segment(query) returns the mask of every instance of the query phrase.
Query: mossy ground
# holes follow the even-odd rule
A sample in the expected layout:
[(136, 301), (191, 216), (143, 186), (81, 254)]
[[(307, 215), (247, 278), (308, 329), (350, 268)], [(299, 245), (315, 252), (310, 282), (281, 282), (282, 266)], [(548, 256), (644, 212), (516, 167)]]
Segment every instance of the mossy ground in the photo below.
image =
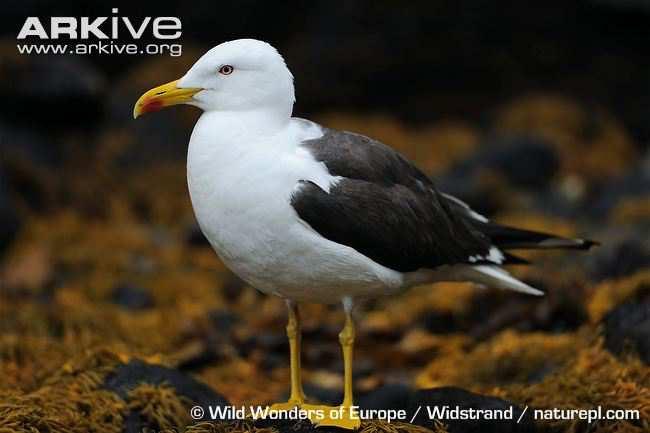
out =
[[(279, 400), (287, 390), (288, 368), (284, 338), (285, 307), (279, 299), (263, 296), (233, 277), (207, 245), (192, 245), (186, 240), (194, 219), (185, 188), (185, 173), (183, 163), (159, 163), (135, 170), (119, 167), (110, 155), (121, 152), (115, 138), (108, 137), (95, 154), (74, 162), (68, 172), (36, 176), (33, 186), (66, 205), (48, 207), (46, 212), (27, 211), (25, 228), (6, 255), (0, 271), (0, 432), (120, 432), (129, 410), (137, 410), (161, 429), (184, 429), (188, 432), (272, 431), (245, 424), (191, 424), (185, 400), (168, 387), (144, 385), (132, 391), (127, 402), (101, 386), (105, 377), (119, 364), (134, 357), (187, 371), (237, 404), (261, 404)], [(540, 283), (550, 291), (546, 300), (490, 291), (495, 297), (489, 299), (470, 284), (442, 284), (417, 288), (403, 295), (370, 303), (359, 316), (356, 389), (360, 393), (372, 391), (385, 382), (403, 381), (418, 387), (453, 385), (535, 407), (590, 408), (597, 406), (640, 410), (642, 421), (603, 421), (589, 427), (588, 432), (641, 432), (650, 430), (650, 370), (633, 352), (617, 358), (603, 347), (600, 319), (613, 307), (650, 284), (650, 270), (594, 283), (586, 274), (582, 256), (562, 252), (527, 255), (539, 263), (535, 267), (513, 270), (518, 276)], [(609, 174), (622, 173), (634, 158), (634, 149), (621, 126), (604, 113), (601, 132), (593, 136), (581, 136), (582, 113), (572, 103), (547, 97), (521, 101), (502, 109), (497, 116), (495, 130), (539, 133), (558, 144), (562, 158), (560, 177), (590, 182), (605, 166)], [(475, 127), (455, 122), (414, 129), (389, 119), (328, 114), (329, 123), (368, 133), (392, 144), (421, 163), (430, 173), (439, 173), (475, 150), (482, 132)], [(303, 305), (305, 381), (326, 389), (339, 389), (342, 383), (337, 333), (343, 318), (340, 309), (319, 305)], [(565, 303), (564, 294), (586, 312), (586, 320), (568, 329), (553, 330), (519, 328), (517, 317), (497, 327), (489, 317), (474, 319), (477, 295), (499, 306), (511, 299), (527, 307)], [(495, 217), (502, 221), (572, 236), (582, 222), (529, 210), (524, 206), (516, 212), (508, 208)], [(147, 289), (153, 306), (136, 310), (114, 303), (111, 291), (124, 282)], [(627, 223), (647, 217), (647, 208), (629, 201), (616, 208), (602, 225)], [(463, 317), (463, 326), (452, 325), (442, 333), (424, 327), (422, 317), (432, 312), (447, 317)], [(365, 433), (420, 432), (420, 427), (368, 422), (361, 427)], [(557, 427), (571, 431), (587, 431), (583, 423), (563, 421)], [(590, 148), (588, 160), (576, 158), (583, 148)], [(469, 331), (489, 327), (494, 330), (480, 335)], [(225, 315), (233, 319), (228, 323), (218, 319)]]

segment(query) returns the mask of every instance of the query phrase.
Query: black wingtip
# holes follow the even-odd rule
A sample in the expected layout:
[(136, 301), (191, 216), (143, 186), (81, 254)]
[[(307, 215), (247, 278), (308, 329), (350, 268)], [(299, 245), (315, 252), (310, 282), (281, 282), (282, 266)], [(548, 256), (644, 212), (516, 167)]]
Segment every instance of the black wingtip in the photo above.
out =
[(589, 250), (593, 247), (597, 247), (601, 245), (601, 243), (597, 241), (585, 239), (581, 239), (582, 243), (581, 245), (581, 249), (588, 250)]

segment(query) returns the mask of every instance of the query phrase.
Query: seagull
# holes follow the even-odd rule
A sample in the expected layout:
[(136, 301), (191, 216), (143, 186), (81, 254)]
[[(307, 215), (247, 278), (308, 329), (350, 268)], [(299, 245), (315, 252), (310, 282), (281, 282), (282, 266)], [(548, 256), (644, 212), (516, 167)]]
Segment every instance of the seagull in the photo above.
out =
[[(198, 224), (218, 256), (233, 272), (258, 290), (285, 299), (288, 309), (287, 335), (290, 343), (290, 395), (287, 402), (271, 405), (274, 410), (305, 409), (314, 425), (356, 429), (361, 425), (353, 399), (352, 365), (355, 330), (352, 314), (353, 305), (360, 300), (398, 294), (413, 286), (444, 281), (467, 281), (490, 287), (537, 295), (544, 293), (511, 276), (502, 265), (527, 263), (509, 250), (554, 248), (589, 249), (594, 241), (567, 238), (500, 225), (475, 212), (463, 201), (439, 191), (429, 177), (390, 146), (356, 133), (332, 129), (292, 115), (295, 98), (293, 76), (279, 52), (268, 43), (250, 38), (224, 42), (208, 51), (179, 79), (149, 90), (140, 97), (134, 106), (134, 118), (172, 105), (187, 104), (204, 110), (191, 133), (187, 158), (187, 179), (192, 205)], [(301, 379), (299, 302), (342, 304), (346, 322), (339, 336), (344, 363), (344, 397), (340, 407), (306, 404)]]

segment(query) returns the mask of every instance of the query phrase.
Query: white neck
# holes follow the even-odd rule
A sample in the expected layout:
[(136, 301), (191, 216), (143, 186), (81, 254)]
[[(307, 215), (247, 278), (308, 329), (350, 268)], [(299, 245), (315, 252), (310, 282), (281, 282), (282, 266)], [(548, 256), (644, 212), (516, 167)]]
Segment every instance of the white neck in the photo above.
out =
[(288, 127), (291, 118), (285, 114), (262, 109), (244, 111), (207, 111), (202, 114), (195, 126), (189, 143), (187, 164), (188, 170), (188, 175), (197, 177), (212, 176), (233, 165), (255, 155), (265, 148), (274, 146), (272, 138)]

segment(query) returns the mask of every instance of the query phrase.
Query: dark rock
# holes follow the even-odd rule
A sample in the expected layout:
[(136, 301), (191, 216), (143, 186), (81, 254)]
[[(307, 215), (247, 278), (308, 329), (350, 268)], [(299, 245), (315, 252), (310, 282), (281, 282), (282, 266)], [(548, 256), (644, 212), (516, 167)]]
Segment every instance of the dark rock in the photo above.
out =
[[(443, 192), (459, 198), (469, 205), (472, 209), (484, 216), (490, 217), (508, 206), (503, 196), (495, 193), (496, 184), (492, 183), (481, 182), (477, 173), (465, 173), (465, 170), (453, 169), (451, 171), (436, 179), (434, 181), (438, 189)], [(499, 191), (505, 188), (498, 188)]]
[[(213, 310), (208, 313), (209, 326), (199, 329), (191, 336), (202, 341), (201, 350), (184, 360), (178, 365), (178, 369), (182, 371), (188, 371), (197, 370), (214, 363), (240, 350), (240, 344), (233, 346), (232, 327), (241, 320), (236, 313), (222, 309), (217, 310)], [(247, 348), (249, 352), (253, 348)]]
[(11, 243), (12, 243), (16, 236), (22, 225), (22, 221), (14, 203), (10, 196), (2, 170), (0, 169), (0, 257), (4, 252)]
[(559, 159), (553, 147), (545, 141), (537, 137), (514, 136), (512, 137), (496, 137), (483, 143), (471, 157), (457, 164), (442, 176), (434, 180), (441, 191), (455, 196), (466, 202), (476, 211), (489, 217), (500, 211), (520, 206), (518, 196), (527, 191), (533, 190), (538, 194), (545, 193), (559, 168)]
[(500, 433), (517, 432), (527, 433), (537, 431), (537, 427), (534, 422), (530, 411), (526, 412), (520, 423), (516, 423), (523, 410), (515, 404), (499, 398), (477, 394), (456, 387), (443, 387), (439, 388), (427, 389), (418, 391), (411, 396), (408, 406), (408, 414), (414, 414), (420, 409), (413, 423), (430, 429), (433, 424), (427, 411), (427, 407), (432, 408), (437, 407), (441, 409), (446, 406), (449, 410), (461, 409), (504, 410), (512, 409), (512, 419), (496, 420), (489, 420), (482, 417), (467, 420), (451, 419), (442, 419), (450, 433), (485, 433), (496, 432)]
[(641, 227), (633, 233), (630, 233), (621, 238), (602, 241), (602, 245), (587, 257), (587, 266), (590, 277), (596, 281), (599, 281), (611, 278), (617, 278), (630, 275), (639, 270), (650, 267), (650, 234), (645, 230), (646, 236), (642, 235), (644, 231)]
[(90, 129), (98, 122), (103, 112), (103, 97), (105, 81), (100, 72), (79, 56), (20, 56), (17, 52), (14, 56), (6, 56), (0, 66), (0, 96), (3, 100), (0, 116), (16, 124), (36, 128), (47, 128), (48, 132), (63, 128)]
[(454, 171), (466, 177), (474, 175), (478, 170), (487, 169), (493, 170), (503, 175), (511, 182), (518, 187), (537, 189), (544, 187), (552, 180), (559, 168), (559, 158), (551, 145), (539, 137), (525, 136), (513, 136), (511, 137), (496, 137), (479, 146), (480, 150), (471, 157), (454, 167)]
[(610, 212), (625, 199), (632, 198), (640, 198), (650, 196), (650, 154), (647, 154), (645, 158), (641, 160), (637, 166), (629, 170), (623, 175), (616, 178), (604, 178), (600, 184), (593, 188), (586, 201), (589, 205), (587, 208), (591, 215), (595, 217), (607, 217)]
[(268, 331), (258, 333), (244, 340), (237, 345), (241, 355), (246, 357), (255, 352), (262, 351), (267, 362), (276, 367), (276, 363), (281, 363), (283, 359), (286, 360), (289, 352), (289, 344), (285, 332), (274, 332)]
[(208, 312), (210, 322), (212, 323), (217, 331), (221, 333), (229, 333), (234, 325), (240, 322), (239, 316), (235, 313), (231, 311), (224, 309), (219, 309)]
[[(519, 294), (492, 291), (486, 292), (479, 292), (472, 298), (470, 306), (464, 314), (456, 314), (434, 311), (423, 314), (418, 320), (424, 328), (433, 333), (443, 334), (453, 332), (466, 332), (479, 340), (483, 340), (508, 327), (524, 332), (542, 331), (554, 333), (569, 332), (575, 330), (586, 321), (587, 315), (578, 294), (564, 288), (549, 293), (543, 298), (536, 298)], [(530, 283), (535, 287), (544, 289), (544, 283), (538, 281)]]
[(123, 284), (114, 288), (111, 294), (111, 302), (130, 310), (140, 310), (150, 308), (154, 305), (154, 301), (148, 290), (140, 287), (128, 284)]
[[(569, 332), (575, 330), (586, 321), (587, 316), (578, 294), (563, 289), (562, 291), (555, 291), (542, 298), (532, 298), (528, 296), (514, 296), (510, 293), (504, 293), (497, 297), (482, 292), (474, 298), (467, 317), (475, 320), (469, 328), (469, 333), (479, 339), (484, 339), (508, 327), (524, 332), (542, 331), (556, 333)], [(542, 282), (534, 282), (532, 286), (544, 289)]]
[(127, 398), (128, 393), (142, 383), (154, 385), (166, 384), (172, 387), (178, 395), (186, 397), (197, 405), (222, 404), (227, 404), (227, 400), (208, 386), (177, 370), (153, 364), (149, 364), (137, 359), (134, 359), (120, 366), (105, 379), (104, 388), (114, 392), (122, 398)]
[[(176, 394), (187, 398), (195, 405), (202, 407), (205, 412), (203, 420), (208, 420), (209, 415), (208, 406), (224, 406), (230, 404), (224, 397), (206, 385), (179, 371), (161, 366), (149, 364), (139, 360), (132, 360), (128, 363), (120, 366), (111, 374), (107, 377), (104, 383), (104, 388), (117, 394), (123, 399), (127, 400), (129, 392), (141, 384), (160, 385), (164, 384), (173, 388)], [(136, 412), (132, 412), (127, 419), (124, 431), (141, 432), (143, 428), (151, 428), (156, 427), (143, 425), (142, 417)]]
[(336, 405), (340, 404), (343, 398), (343, 395), (340, 389), (336, 388), (329, 388), (323, 387), (309, 382), (304, 384), (304, 388), (305, 394), (316, 401), (329, 405)]
[(417, 321), (428, 331), (435, 334), (444, 334), (461, 331), (465, 328), (463, 320), (460, 316), (449, 311), (440, 311), (437, 310), (433, 311), (426, 311)]
[(409, 386), (399, 383), (389, 383), (362, 395), (358, 399), (358, 404), (361, 409), (393, 409), (398, 410), (402, 409), (406, 410), (408, 408), (409, 400), (412, 390)]
[(193, 356), (183, 360), (177, 366), (178, 370), (185, 372), (190, 372), (202, 369), (206, 366), (213, 365), (223, 357), (219, 350), (219, 347), (215, 347), (212, 345), (204, 345), (201, 351)]
[(0, 122), (0, 150), (4, 160), (11, 159), (13, 160), (18, 159), (42, 166), (55, 166), (61, 162), (60, 145), (49, 137), (35, 130), (28, 125), (22, 127), (4, 122)]
[(60, 176), (54, 178), (53, 171), (61, 169), (62, 153), (60, 143), (28, 126), (20, 127), (0, 121), (0, 167), (7, 191), (20, 201), (20, 205), (39, 212), (45, 212), (54, 199), (54, 191)]
[(650, 286), (643, 286), (634, 297), (611, 310), (603, 319), (605, 340), (605, 345), (610, 352), (617, 354), (623, 354), (631, 351), (638, 353), (639, 357), (647, 364), (650, 364)]
[(512, 182), (519, 187), (538, 189), (544, 187), (553, 179), (559, 168), (559, 157), (551, 145), (545, 140), (539, 137), (527, 136), (515, 136), (496, 139), (482, 146), (485, 150), (484, 155), (477, 155), (474, 160), (479, 164), (484, 164), (488, 167), (492, 168), (503, 174)]

